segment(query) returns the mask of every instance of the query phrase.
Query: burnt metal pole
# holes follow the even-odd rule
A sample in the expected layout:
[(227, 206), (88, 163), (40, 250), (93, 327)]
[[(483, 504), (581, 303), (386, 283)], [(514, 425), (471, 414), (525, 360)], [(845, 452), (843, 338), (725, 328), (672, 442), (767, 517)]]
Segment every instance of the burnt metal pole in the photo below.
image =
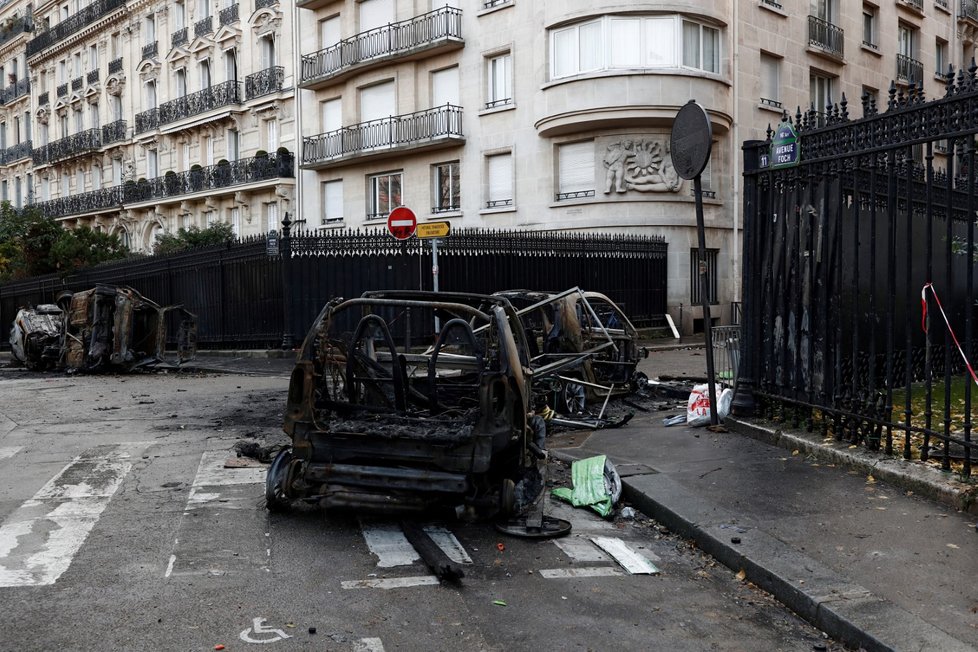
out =
[(282, 223), (281, 251), (282, 269), (283, 311), (284, 315), (283, 328), (283, 335), (281, 347), (284, 350), (291, 350), (294, 346), (292, 319), (292, 306), (291, 261), (291, 221), (287, 212)]
[(706, 262), (705, 227), (702, 200), (701, 174), (697, 174), (693, 179), (698, 240), (698, 269), (704, 325), (708, 386), (710, 406), (710, 421), (713, 426), (718, 425), (715, 369), (713, 352), (708, 270)]

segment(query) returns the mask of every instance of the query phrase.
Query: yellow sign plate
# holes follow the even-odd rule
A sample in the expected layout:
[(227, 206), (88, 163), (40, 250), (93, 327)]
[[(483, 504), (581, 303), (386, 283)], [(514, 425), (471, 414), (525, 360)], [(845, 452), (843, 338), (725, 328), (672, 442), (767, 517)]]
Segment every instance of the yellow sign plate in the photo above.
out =
[(450, 222), (443, 221), (437, 222), (429, 222), (417, 223), (415, 236), (422, 239), (429, 238), (447, 237), (450, 233)]

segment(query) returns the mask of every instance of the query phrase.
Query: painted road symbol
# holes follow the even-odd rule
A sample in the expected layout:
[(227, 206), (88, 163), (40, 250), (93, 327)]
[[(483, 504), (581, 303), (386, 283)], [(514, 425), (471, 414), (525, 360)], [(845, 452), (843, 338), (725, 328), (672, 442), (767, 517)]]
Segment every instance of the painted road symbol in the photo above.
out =
[[(280, 629), (266, 626), (264, 618), (253, 618), (253, 628), (247, 628), (240, 633), (239, 638), (246, 643), (257, 644), (267, 644), (290, 638), (290, 636)], [(267, 637), (259, 638), (253, 638), (252, 634)], [(273, 635), (268, 638), (267, 635)]]

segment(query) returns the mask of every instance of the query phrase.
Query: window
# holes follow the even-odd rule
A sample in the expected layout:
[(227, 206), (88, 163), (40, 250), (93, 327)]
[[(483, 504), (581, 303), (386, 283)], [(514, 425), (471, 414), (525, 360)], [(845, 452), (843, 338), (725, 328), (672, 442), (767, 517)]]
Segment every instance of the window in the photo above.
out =
[(396, 172), (372, 176), (368, 177), (368, 196), (367, 219), (379, 219), (386, 218), (390, 211), (402, 205), (402, 172)]
[(214, 157), (215, 153), (214, 146), (214, 138), (209, 136), (203, 136), (202, 148), (205, 156), (204, 165), (211, 166), (215, 164)]
[(341, 99), (337, 98), (321, 102), (321, 112), (320, 110), (323, 134), (338, 130), (342, 127), (341, 112)]
[(436, 202), (431, 211), (434, 213), (460, 210), (460, 168), (458, 160), (433, 166), (433, 195)]
[(777, 108), (781, 108), (782, 104), (780, 100), (780, 75), (781, 59), (771, 55), (762, 52), (760, 55), (760, 103), (769, 106)]
[(120, 34), (117, 32), (111, 35), (110, 40), (110, 47), (111, 59), (117, 59), (120, 55)]
[(210, 17), (210, 0), (198, 0), (197, 15), (197, 19), (200, 20)]
[(15, 184), (14, 205), (17, 209), (22, 207), (22, 182), (20, 176), (15, 176)]
[(344, 220), (343, 211), (343, 180), (334, 180), (323, 183), (323, 225), (340, 223)]
[(25, 129), (25, 140), (32, 140), (32, 122), (31, 117), (29, 111), (25, 111), (23, 121)]
[(157, 105), (156, 90), (155, 82), (151, 80), (145, 83), (146, 110), (156, 108)]
[(948, 56), (948, 42), (937, 37), (935, 45), (935, 74), (942, 77), (947, 74), (950, 63)]
[(213, 226), (216, 221), (216, 211), (212, 210), (208, 210), (203, 212), (202, 216), (205, 228)]
[(239, 134), (237, 130), (228, 128), (226, 136), (227, 149), (226, 156), (228, 161), (236, 161), (239, 157)]
[(122, 185), (122, 160), (118, 158), (112, 158), (112, 185)]
[(363, 0), (359, 5), (359, 31), (363, 32), (380, 27), (385, 26), (395, 21), (394, 8), (394, 4), (393, 0)]
[(40, 140), (40, 145), (47, 145), (49, 142), (49, 126), (46, 124), (41, 124), (39, 126), (40, 134), (39, 132)]
[(485, 108), (493, 108), (499, 106), (507, 105), (512, 103), (512, 57), (510, 53), (506, 53), (487, 59), (487, 91)]
[(224, 51), (225, 71), (225, 77), (226, 81), (236, 81), (238, 77), (236, 51), (236, 49), (232, 48)]
[(234, 207), (229, 210), (229, 221), (231, 225), (233, 234), (237, 239), (241, 234), (240, 226), (241, 228), (240, 219), (240, 208)]
[(67, 113), (59, 115), (59, 120), (60, 134), (61, 138), (69, 136), (68, 119)]
[(9, 201), (8, 190), (8, 182), (5, 178), (4, 180), (0, 181), (0, 200), (5, 201)]
[(31, 173), (26, 173), (26, 185), (25, 187), (28, 203), (32, 202), (34, 197), (34, 192), (33, 177)]
[(863, 101), (868, 101), (870, 107), (875, 107), (879, 110), (879, 93), (878, 89), (866, 86), (862, 86), (862, 90), (861, 97)]
[(177, 97), (184, 97), (187, 93), (187, 87), (186, 70), (182, 68), (175, 71), (176, 89)]
[(20, 144), (21, 140), (21, 120), (19, 116), (13, 116), (13, 132), (14, 144)]
[(84, 182), (85, 174), (83, 169), (79, 168), (75, 173), (76, 177), (76, 192), (79, 193), (84, 192)]
[(837, 13), (836, 0), (811, 0), (810, 5), (810, 14), (826, 22), (834, 24), (837, 17)]
[(431, 107), (439, 107), (451, 104), (456, 106), (460, 105), (458, 67), (451, 67), (431, 73), (431, 92), (432, 96), (431, 103)]
[(274, 229), (277, 230), (279, 224), (278, 211), (279, 207), (277, 202), (272, 202), (264, 204), (264, 215), (263, 219), (264, 225), (264, 231), (268, 232)]
[(157, 150), (151, 149), (147, 151), (147, 178), (151, 179), (159, 176), (158, 159), (158, 155)]
[(120, 95), (109, 95), (110, 102), (112, 111), (112, 117), (114, 121), (121, 120), (122, 118), (122, 100)]
[[(704, 262), (706, 267), (707, 287), (707, 297), (710, 304), (716, 304), (718, 294), (717, 263), (719, 249), (706, 249)], [(702, 290), (700, 274), (700, 261), (698, 248), (690, 249), (690, 280), (691, 284), (690, 303), (694, 305), (702, 305)]]
[(209, 60), (205, 59), (199, 63), (200, 81), (200, 89), (203, 90), (211, 88), (211, 78)]
[(102, 167), (98, 164), (92, 165), (92, 181), (93, 189), (97, 189), (102, 187), (103, 180), (102, 175)]
[(259, 44), (262, 69), (267, 69), (275, 66), (275, 48), (273, 36), (265, 36), (259, 39)]
[(73, 111), (74, 119), (74, 123), (75, 133), (79, 133), (84, 130), (83, 112), (80, 106)]
[(48, 177), (43, 177), (41, 181), (41, 201), (49, 201), (51, 197), (50, 190), (50, 181)]
[(396, 114), (395, 85), (394, 81), (391, 81), (359, 89), (360, 103), (360, 114), (362, 123), (374, 120), (387, 118)]
[(190, 166), (192, 165), (191, 158), (191, 147), (189, 142), (185, 142), (182, 146), (182, 169), (185, 171), (189, 170)]
[(689, 21), (683, 21), (683, 66), (704, 70), (705, 72), (720, 73), (720, 49), (719, 30), (714, 28)]
[(827, 107), (831, 106), (834, 102), (834, 85), (835, 79), (822, 74), (812, 72), (810, 76), (810, 94), (812, 103), (819, 114), (824, 116)]
[(275, 152), (279, 146), (278, 131), (278, 123), (276, 119), (265, 120), (265, 126), (267, 149), (268, 152)]
[(341, 39), (340, 20), (339, 16), (334, 16), (319, 22), (320, 49), (325, 49), (336, 45)]
[(73, 57), (73, 75), (76, 77), (81, 76), (82, 72), (82, 61), (80, 52), (76, 52)]
[(863, 5), (863, 35), (862, 39), (863, 45), (878, 50), (878, 42), (877, 37), (878, 31), (877, 27), (878, 17), (878, 9), (870, 5)]
[(64, 84), (67, 80), (67, 68), (65, 59), (58, 62), (58, 84)]
[(184, 2), (176, 2), (174, 5), (174, 29), (177, 30), (183, 29), (186, 25), (186, 7)]
[(487, 157), (487, 195), (486, 208), (494, 208), (513, 205), (513, 180), (512, 157), (511, 153), (492, 155)]
[(99, 106), (96, 102), (90, 105), (90, 121), (92, 129), (97, 129), (100, 127)]
[(580, 142), (558, 145), (558, 190), (556, 200), (561, 200), (585, 197), (593, 197), (595, 193), (595, 175), (594, 164), (595, 154), (593, 141)]
[(145, 36), (144, 45), (150, 45), (156, 42), (155, 17), (152, 15), (148, 15), (145, 20)]
[(89, 47), (88, 60), (88, 67), (89, 71), (94, 71), (98, 70), (99, 65), (98, 58), (98, 51), (96, 45), (92, 45)]

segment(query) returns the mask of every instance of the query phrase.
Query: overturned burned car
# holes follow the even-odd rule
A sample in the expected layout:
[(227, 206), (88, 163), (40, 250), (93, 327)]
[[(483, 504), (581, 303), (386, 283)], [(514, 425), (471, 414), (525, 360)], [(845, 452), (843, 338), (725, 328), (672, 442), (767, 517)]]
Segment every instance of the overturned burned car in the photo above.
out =
[(604, 294), (573, 288), (560, 293), (525, 290), (509, 290), (492, 295), (505, 298), (517, 308), (530, 354), (534, 379), (539, 381), (537, 390), (554, 396), (553, 407), (564, 414), (582, 413), (586, 401), (603, 401), (609, 396), (633, 392), (645, 377), (635, 370), (640, 360), (648, 356), (648, 351), (637, 346), (638, 332), (619, 306)]
[(293, 443), (274, 460), (267, 475), (266, 498), (268, 509), (282, 509), (297, 499), (330, 508), (350, 508), (393, 513), (444, 509), (469, 518), (511, 513), (522, 502), (535, 462), (527, 441), (527, 411), (532, 397), (522, 369), (529, 361), (519, 317), (507, 298), (465, 294), (393, 291), (368, 293), (351, 300), (335, 299), (325, 306), (306, 337), (291, 377), (284, 426)]
[[(76, 293), (64, 292), (57, 297), (57, 305), (47, 304), (18, 312), (11, 330), (10, 340), (13, 357), (30, 369), (65, 369), (69, 371), (97, 372), (110, 369), (128, 371), (142, 367), (181, 364), (195, 358), (197, 325), (196, 316), (180, 306), (160, 306), (131, 288), (99, 285), (92, 289)], [(171, 360), (166, 354), (168, 326), (176, 326), (176, 356)]]

